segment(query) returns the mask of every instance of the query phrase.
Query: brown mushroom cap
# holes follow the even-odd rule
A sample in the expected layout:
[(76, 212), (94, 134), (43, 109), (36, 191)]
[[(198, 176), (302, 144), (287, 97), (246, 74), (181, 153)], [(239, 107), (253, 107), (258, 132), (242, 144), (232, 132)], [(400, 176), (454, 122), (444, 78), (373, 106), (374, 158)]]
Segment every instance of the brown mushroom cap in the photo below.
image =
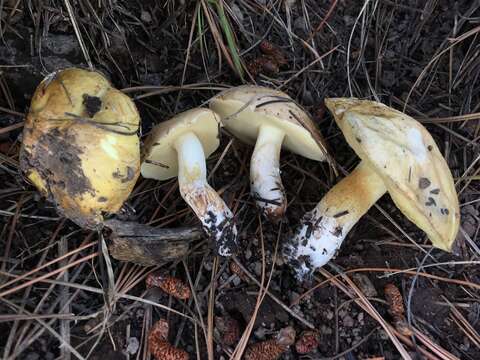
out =
[(327, 106), (334, 116), (348, 143), (363, 161), (382, 178), (389, 193), (396, 205), (407, 217), (427, 234), (434, 246), (444, 250), (450, 251), (459, 229), (460, 216), (458, 199), (450, 169), (429, 132), (417, 121), (407, 115), (378, 102), (348, 98), (335, 98), (324, 100)]
[[(212, 99), (210, 103), (210, 108), (221, 116), (224, 126), (238, 138), (246, 143), (254, 144), (258, 134), (259, 128), (263, 123), (282, 129), (286, 134), (283, 145), (286, 149), (310, 159), (321, 161), (325, 160), (325, 143), (320, 133), (306, 112), (299, 106), (285, 93), (265, 87), (245, 85), (229, 89), (224, 91)], [(316, 142), (320, 142), (321, 146)]]
[(142, 177), (163, 180), (176, 177), (178, 173), (178, 155), (174, 145), (176, 139), (183, 134), (193, 132), (201, 142), (206, 158), (218, 148), (219, 144), (219, 132), (220, 122), (217, 115), (209, 109), (201, 108), (197, 108), (182, 113), (167, 121), (161, 123), (156, 126), (146, 141), (145, 146), (146, 151), (143, 157), (141, 168)]
[(52, 74), (46, 77), (37, 88), (33, 96), (29, 113), (26, 120), (20, 157), (21, 168), (27, 176), (43, 194), (58, 205), (59, 210), (82, 227), (97, 228), (103, 220), (102, 212), (114, 213), (118, 211), (132, 190), (139, 175), (140, 159), (139, 139), (137, 134), (140, 118), (134, 103), (129, 97), (112, 87), (108, 80), (98, 72), (81, 69), (70, 68)]

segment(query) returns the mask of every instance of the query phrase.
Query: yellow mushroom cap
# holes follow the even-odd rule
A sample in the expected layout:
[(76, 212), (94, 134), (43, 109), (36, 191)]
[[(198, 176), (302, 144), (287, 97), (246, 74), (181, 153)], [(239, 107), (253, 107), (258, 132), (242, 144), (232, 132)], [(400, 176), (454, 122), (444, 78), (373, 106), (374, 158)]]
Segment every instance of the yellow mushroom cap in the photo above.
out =
[(135, 105), (131, 99), (113, 87), (105, 77), (97, 72), (74, 68), (70, 68), (49, 75), (40, 83), (34, 94), (24, 128), (20, 162), (22, 170), (43, 195), (54, 201), (61, 212), (82, 227), (97, 228), (101, 226), (104, 212), (113, 213), (118, 211), (132, 190), (139, 175), (140, 159), (139, 139), (137, 134), (140, 118)]
[[(264, 87), (248, 85), (244, 85), (226, 90), (214, 97), (210, 102), (210, 108), (221, 116), (223, 125), (235, 136), (246, 143), (254, 144), (258, 134), (259, 128), (262, 124), (273, 126), (287, 133), (282, 144), (286, 149), (310, 159), (321, 161), (326, 159), (326, 149), (324, 140), (309, 116), (293, 99), (283, 92)], [(313, 136), (320, 142), (320, 146), (315, 140)]]
[(165, 180), (171, 178), (176, 177), (178, 173), (178, 155), (174, 145), (175, 141), (182, 135), (186, 133), (193, 132), (201, 142), (206, 159), (219, 147), (219, 132), (220, 122), (218, 117), (215, 113), (208, 109), (202, 108), (198, 108), (183, 112), (174, 117), (155, 126), (145, 143), (145, 152), (141, 167), (141, 173), (143, 177), (159, 180)]
[(450, 169), (429, 132), (417, 121), (405, 114), (378, 102), (348, 98), (333, 98), (324, 100), (349, 144), (363, 161), (382, 178), (389, 193), (398, 208), (414, 223), (426, 233), (435, 247), (450, 251), (458, 232), (460, 216), (458, 199)]

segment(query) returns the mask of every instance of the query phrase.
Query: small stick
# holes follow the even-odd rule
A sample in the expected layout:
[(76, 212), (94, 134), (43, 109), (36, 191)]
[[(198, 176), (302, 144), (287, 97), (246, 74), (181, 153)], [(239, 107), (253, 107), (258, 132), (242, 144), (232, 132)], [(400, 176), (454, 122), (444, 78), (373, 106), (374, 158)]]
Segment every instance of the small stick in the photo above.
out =
[[(69, 295), (69, 287), (62, 287), (60, 291), (60, 296), (59, 311), (64, 311), (71, 314), (71, 306), (68, 301)], [(61, 319), (60, 322), (60, 336), (68, 342), (66, 343), (70, 343), (71, 339), (70, 326), (70, 321), (67, 319)], [(66, 236), (62, 236), (59, 242), (58, 247), (58, 252), (59, 256), (64, 256), (68, 251), (68, 240)], [(67, 360), (72, 360), (71, 351), (66, 347), (61, 347), (61, 358)], [(67, 269), (60, 279), (68, 283), (69, 279), (69, 272)], [(64, 259), (59, 262), (60, 267), (66, 266), (68, 263), (66, 259)]]
[(118, 260), (131, 262), (145, 266), (156, 265), (160, 265), (170, 261), (178, 260), (187, 255), (189, 249), (189, 245), (192, 241), (200, 239), (203, 235), (202, 231), (199, 227), (167, 228), (156, 228), (146, 225), (133, 222), (125, 222), (118, 220), (108, 220), (104, 224), (113, 231), (109, 237), (111, 241), (109, 248), (110, 253), (112, 257)]

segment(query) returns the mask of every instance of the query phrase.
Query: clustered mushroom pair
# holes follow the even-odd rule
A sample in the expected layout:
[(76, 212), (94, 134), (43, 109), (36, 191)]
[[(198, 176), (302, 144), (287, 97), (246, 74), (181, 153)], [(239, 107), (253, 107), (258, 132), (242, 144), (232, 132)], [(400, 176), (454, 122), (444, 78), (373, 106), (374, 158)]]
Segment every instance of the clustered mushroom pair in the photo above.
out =
[[(200, 108), (187, 111), (157, 125), (145, 142), (145, 149), (141, 156), (138, 133), (140, 118), (134, 103), (126, 95), (115, 89), (100, 73), (79, 69), (66, 69), (46, 77), (35, 92), (25, 126), (20, 160), (23, 171), (42, 193), (54, 202), (63, 214), (81, 226), (96, 229), (102, 226), (104, 213), (117, 213), (132, 190), (140, 173), (145, 177), (160, 180), (178, 177), (180, 193), (201, 221), (206, 232), (215, 242), (217, 254), (230, 256), (236, 247), (237, 231), (231, 210), (207, 182), (205, 159), (219, 147), (219, 129), (223, 126), (242, 141), (255, 144), (250, 167), (251, 193), (262, 213), (273, 222), (282, 219), (288, 205), (280, 175), (280, 152), (282, 147), (312, 160), (322, 161), (327, 159), (325, 142), (307, 113), (292, 99), (282, 92), (259, 86), (242, 86), (226, 90), (210, 100), (210, 109)], [(325, 99), (325, 101), (347, 141), (362, 160), (355, 170), (332, 188), (313, 210), (305, 215), (295, 236), (287, 241), (284, 247), (284, 255), (300, 276), (326, 264), (337, 252), (350, 229), (387, 191), (397, 207), (429, 237), (435, 247), (449, 251), (455, 239), (459, 225), (459, 205), (451, 173), (431, 135), (419, 122), (404, 114), (377, 102), (347, 98)]]
[(98, 72), (71, 68), (48, 75), (35, 91), (25, 125), (20, 160), (22, 170), (43, 195), (55, 203), (59, 211), (82, 227), (92, 229), (100, 229), (104, 223), (104, 214), (118, 212), (130, 194), (141, 172), (145, 177), (163, 180), (178, 176), (181, 195), (201, 220), (205, 230), (215, 241), (218, 253), (225, 256), (230, 255), (236, 241), (237, 231), (233, 221), (233, 215), (221, 198), (207, 183), (205, 160), (219, 145), (219, 130), (220, 122), (218, 116), (208, 109), (197, 109), (185, 112), (157, 126), (146, 142), (146, 153), (141, 157), (138, 132), (140, 119), (136, 106), (130, 98), (111, 86), (108, 80)]

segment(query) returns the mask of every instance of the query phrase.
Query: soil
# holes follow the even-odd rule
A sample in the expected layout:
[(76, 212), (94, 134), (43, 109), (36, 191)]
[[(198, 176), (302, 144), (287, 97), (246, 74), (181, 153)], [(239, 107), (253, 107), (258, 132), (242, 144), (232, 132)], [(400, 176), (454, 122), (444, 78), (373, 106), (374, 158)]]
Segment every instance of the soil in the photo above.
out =
[[(71, 1), (73, 17), (85, 44), (80, 46), (66, 2), (48, 1), (2, 1), (0, 52), (0, 287), (0, 334), (0, 357), (7, 359), (68, 359), (59, 337), (88, 359), (132, 359), (144, 356), (147, 330), (160, 318), (168, 319), (170, 326), (169, 342), (189, 352), (192, 358), (207, 359), (206, 331), (210, 315), (234, 317), (243, 332), (254, 313), (260, 287), (245, 273), (233, 273), (230, 259), (216, 258), (206, 239), (195, 241), (186, 257), (166, 265), (145, 267), (108, 258), (102, 235), (81, 229), (57, 213), (53, 205), (42, 198), (19, 170), (18, 156), (22, 127), (4, 130), (23, 121), (35, 88), (46, 74), (68, 67), (87, 67), (89, 62), (134, 99), (142, 115), (142, 139), (154, 125), (180, 112), (203, 104), (222, 87), (251, 82), (272, 87), (279, 86), (308, 111), (328, 143), (331, 155), (340, 166), (350, 172), (359, 161), (322, 103), (325, 97), (352, 96), (379, 100), (426, 123), (457, 181), (463, 226), (452, 254), (431, 248), (427, 236), (405, 218), (386, 194), (351, 230), (334, 261), (305, 281), (299, 282), (281, 257), (281, 244), (291, 237), (301, 219), (339, 179), (327, 163), (315, 162), (287, 152), (281, 155), (282, 180), (290, 203), (281, 224), (269, 224), (259, 214), (249, 193), (248, 167), (252, 149), (222, 132), (220, 148), (208, 159), (209, 182), (235, 213), (240, 239), (237, 259), (259, 283), (264, 260), (269, 292), (257, 312), (248, 344), (273, 339), (282, 328), (293, 325), (298, 336), (311, 325), (321, 334), (318, 349), (307, 355), (299, 355), (292, 346), (283, 355), (282, 359), (401, 359), (401, 355), (379, 322), (358, 305), (354, 284), (387, 323), (394, 324), (382, 288), (393, 282), (403, 293), (406, 317), (417, 330), (459, 359), (480, 359), (479, 187), (478, 183), (479, 119), (441, 122), (436, 119), (479, 112), (479, 0), (338, 1), (224, 1), (225, 9), (243, 63), (254, 73), (251, 79), (245, 72), (243, 81), (216, 46), (211, 21), (229, 49), (216, 1)], [(141, 178), (119, 217), (158, 227), (199, 226), (198, 221), (181, 198), (174, 180), (159, 183)], [(156, 289), (147, 289), (144, 281), (148, 272), (160, 268), (194, 287), (195, 298), (179, 301)], [(228, 359), (234, 347), (222, 344), (222, 333), (214, 329), (214, 359)], [(416, 337), (401, 341), (413, 359), (427, 358), (421, 350), (429, 348)], [(326, 278), (343, 273), (352, 283), (339, 276), (346, 291), (331, 280), (296, 300)], [(5, 287), (6, 281), (36, 269), (34, 273)], [(385, 269), (411, 269), (393, 275)], [(160, 304), (196, 320), (174, 313), (154, 304)], [(67, 321), (51, 317), (55, 314), (69, 315)], [(265, 39), (276, 52), (265, 51)], [(61, 258), (66, 252), (80, 249), (77, 253)], [(68, 271), (51, 273), (69, 265)], [(38, 279), (31, 285), (24, 283), (29, 279)], [(48, 282), (37, 280), (44, 274)]]

